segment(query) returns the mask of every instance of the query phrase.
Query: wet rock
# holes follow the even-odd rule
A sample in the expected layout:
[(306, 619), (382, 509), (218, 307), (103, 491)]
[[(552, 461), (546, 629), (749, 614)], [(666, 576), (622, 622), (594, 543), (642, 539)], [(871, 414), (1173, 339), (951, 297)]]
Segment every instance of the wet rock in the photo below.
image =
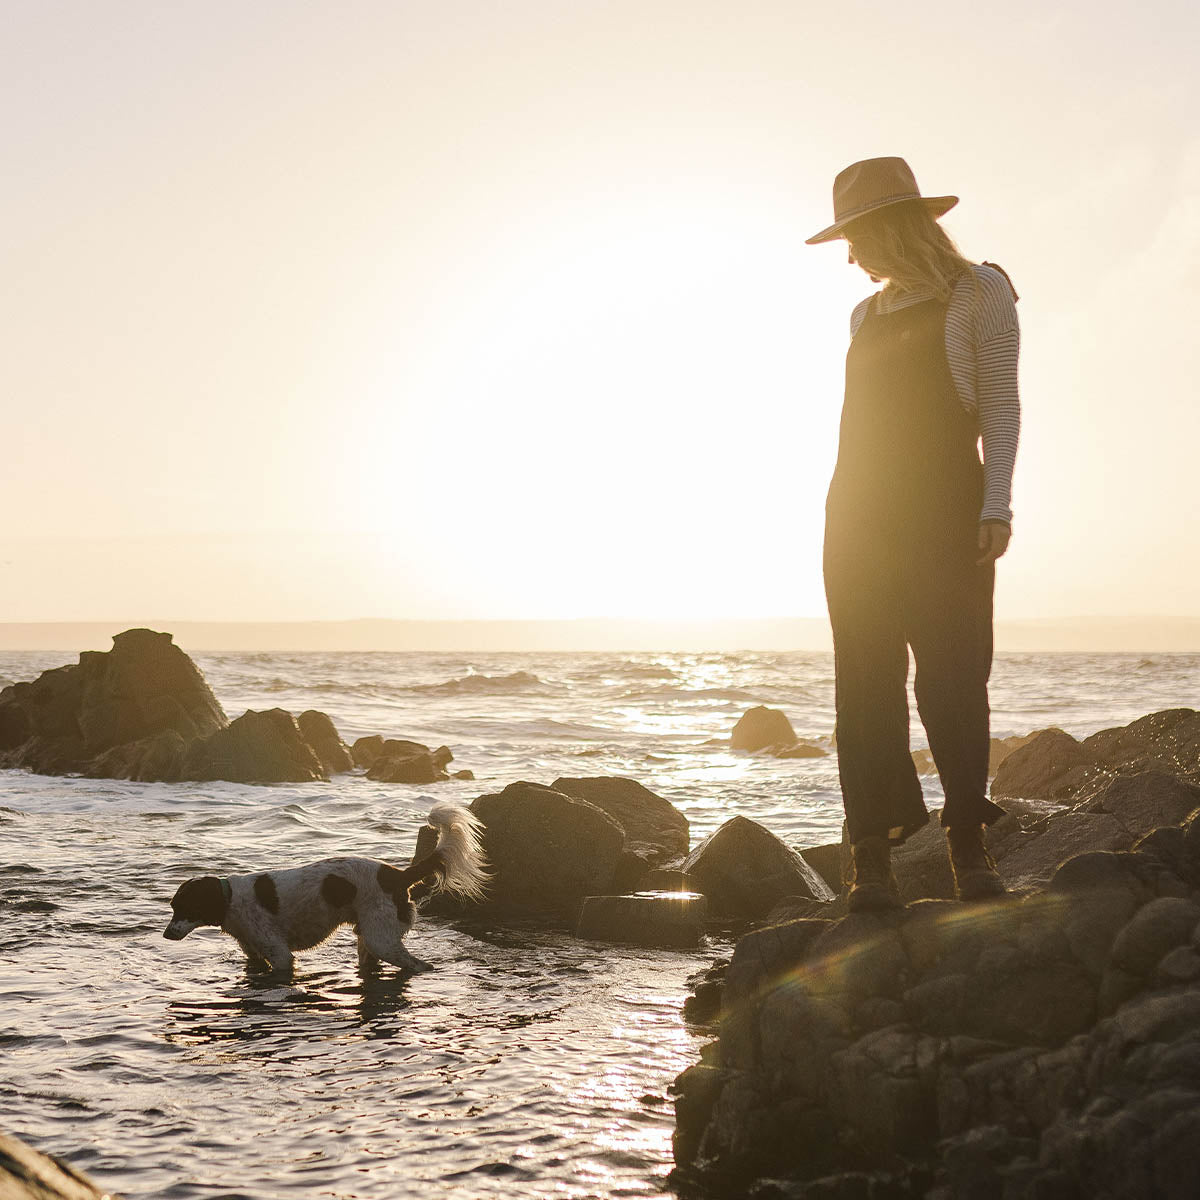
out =
[(832, 892), (803, 858), (757, 822), (738, 816), (726, 822), (689, 855), (682, 869), (697, 880), (699, 888), (707, 896), (714, 915), (742, 917), (765, 917), (784, 897), (799, 896), (814, 900), (832, 900)]
[(1011, 797), (1051, 799), (1066, 794), (1087, 776), (1097, 762), (1097, 757), (1071, 736), (1056, 727), (1039, 732), (1025, 744), (1008, 755), (999, 766), (991, 789), (993, 797)]
[[(115, 636), (110, 652), (82, 652), (77, 663), (45, 672), (34, 681), (14, 684), (0, 692), (0, 766), (22, 767), (42, 773), (91, 773), (92, 761), (115, 748), (156, 738), (160, 733), (175, 732), (186, 742), (210, 735), (229, 722), (195, 664), (174, 644), (170, 634), (134, 628)], [(144, 751), (129, 751), (129, 761), (143, 759)], [(117, 769), (110, 757), (101, 768), (110, 773)]]
[(413, 753), (379, 756), (367, 771), (367, 778), (375, 781), (391, 783), (426, 784), (445, 780), (450, 776), (438, 765), (430, 751), (424, 750)]
[[(624, 830), (604, 812), (591, 804), (539, 784), (522, 781), (510, 784), (502, 792), (480, 796), (469, 806), (483, 824), (481, 842), (493, 875), (486, 898), (480, 907), (488, 911), (511, 914), (544, 913), (576, 919), (585, 896), (610, 894), (624, 841)], [(418, 836), (416, 857), (431, 850), (437, 838), (432, 829), (423, 828)], [(468, 906), (447, 902), (439, 896), (438, 907), (464, 908)]]
[(119, 1200), (114, 1193), (103, 1191), (86, 1176), (61, 1159), (44, 1154), (16, 1139), (0, 1133), (0, 1195), (5, 1200), (106, 1200)]
[(689, 948), (697, 945), (702, 935), (707, 914), (707, 902), (700, 893), (667, 893), (644, 892), (625, 895), (589, 896), (584, 899), (575, 931), (577, 938), (675, 948)]
[(804, 741), (798, 741), (790, 745), (777, 745), (772, 747), (770, 751), (774, 757), (785, 759), (814, 758), (828, 757), (828, 751), (818, 744)]
[(425, 784), (442, 781), (450, 778), (445, 768), (454, 758), (448, 747), (442, 746), (433, 750), (418, 742), (402, 739), (387, 739), (380, 742), (378, 751), (367, 770), (367, 778), (381, 782), (415, 784)]
[(329, 775), (351, 771), (355, 764), (350, 752), (338, 733), (331, 718), (326, 714), (317, 710), (305, 710), (296, 720), (303, 738), (316, 754), (325, 772)]
[[(1037, 732), (1024, 735), (1016, 735), (1001, 739), (995, 738), (990, 739), (989, 764), (989, 776), (995, 776), (1001, 763), (1012, 753), (1038, 736)], [(920, 774), (936, 774), (936, 766), (931, 751), (923, 747), (911, 752), (912, 761)]]
[(384, 743), (383, 735), (370, 735), (356, 739), (350, 749), (351, 756), (356, 766), (365, 768), (369, 768), (382, 754)]
[(181, 778), (192, 780), (225, 780), (248, 783), (305, 782), (326, 779), (325, 773), (314, 751), (304, 740), (294, 716), (284, 710), (277, 708), (260, 712), (248, 711), (226, 727), (189, 744), (183, 764)]
[(657, 795), (635, 780), (618, 777), (565, 778), (555, 779), (551, 786), (559, 792), (586, 801), (608, 814), (625, 832), (625, 852), (636, 855), (644, 864), (642, 873), (688, 854), (689, 828), (687, 818), (667, 800)]
[(757, 706), (748, 710), (737, 722), (731, 736), (731, 745), (733, 749), (753, 752), (773, 746), (792, 746), (797, 740), (794, 730), (788, 718), (782, 711), (762, 706)]
[(181, 779), (188, 746), (182, 736), (173, 729), (156, 735), (109, 749), (94, 758), (89, 765), (88, 776), (95, 778), (125, 779), (143, 782), (175, 782)]

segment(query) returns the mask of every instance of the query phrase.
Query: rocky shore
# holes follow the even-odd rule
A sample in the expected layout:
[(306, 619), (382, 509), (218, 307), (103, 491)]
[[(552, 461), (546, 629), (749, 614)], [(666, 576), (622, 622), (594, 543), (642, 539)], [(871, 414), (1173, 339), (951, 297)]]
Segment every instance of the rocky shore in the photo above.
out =
[[(1078, 740), (1056, 728), (993, 744), (993, 794), (1008, 811), (988, 836), (1010, 896), (970, 905), (956, 903), (937, 816), (893, 856), (904, 908), (882, 915), (847, 915), (842, 883), (847, 846), (791, 847), (755, 821), (736, 815), (695, 847), (685, 813), (634, 779), (598, 777), (515, 782), (473, 800), (493, 878), (482, 904), (435, 898), (431, 911), (496, 920), (537, 916), (590, 939), (675, 947), (697, 946), (708, 932), (739, 936), (731, 957), (699, 975), (684, 1015), (713, 1038), (676, 1084), (675, 1184), (683, 1194), (757, 1197), (1083, 1200), (1092, 1197), (1193, 1196), (1200, 1162), (1200, 713), (1175, 708)], [(346, 745), (328, 715), (268, 710), (229, 720), (196, 667), (165, 633), (131, 629), (115, 638), (113, 648), (0, 691), (0, 765), (45, 773), (155, 781), (301, 782), (358, 770), (379, 781), (424, 784), (446, 778), (452, 752), (380, 734)], [(759, 706), (744, 714), (727, 745), (737, 752), (798, 759), (828, 754), (826, 746), (798, 741), (785, 715)], [(431, 849), (433, 830), (423, 830), (415, 855)]]
[(737, 944), (730, 962), (700, 977), (686, 1012), (717, 1035), (677, 1083), (676, 1182), (683, 1191), (758, 1198), (991, 1197), (995, 1198), (1194, 1197), (1200, 1172), (1200, 883), (1200, 713), (1171, 709), (1079, 742), (1054, 729), (1037, 735), (1002, 761), (992, 791), (1010, 811), (991, 831), (999, 869), (1015, 892), (1005, 899), (966, 905), (952, 902), (942, 834), (933, 822), (894, 856), (906, 907), (892, 913), (845, 915), (840, 903), (786, 902)]

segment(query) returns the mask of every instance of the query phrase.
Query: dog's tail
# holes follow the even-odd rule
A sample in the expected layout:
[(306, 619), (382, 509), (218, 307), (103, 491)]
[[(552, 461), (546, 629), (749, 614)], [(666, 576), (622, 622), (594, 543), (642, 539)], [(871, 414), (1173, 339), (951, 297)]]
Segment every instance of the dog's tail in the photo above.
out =
[(483, 899), (490, 876), (480, 842), (481, 822), (467, 808), (452, 803), (441, 802), (433, 806), (427, 819), (428, 824), (438, 832), (437, 846), (429, 857), (441, 859), (441, 870), (436, 872), (437, 879), (436, 890), (450, 892), (470, 900), (478, 901)]

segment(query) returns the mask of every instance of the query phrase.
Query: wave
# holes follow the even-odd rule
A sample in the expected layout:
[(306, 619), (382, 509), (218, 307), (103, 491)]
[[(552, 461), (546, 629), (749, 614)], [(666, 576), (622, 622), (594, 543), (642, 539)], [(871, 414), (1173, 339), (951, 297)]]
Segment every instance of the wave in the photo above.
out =
[(474, 694), (487, 693), (498, 694), (546, 689), (547, 685), (535, 673), (519, 670), (509, 674), (494, 676), (474, 673), (435, 684), (418, 684), (405, 687), (405, 691), (438, 694)]
[(682, 678), (680, 673), (664, 664), (642, 663), (628, 661), (620, 666), (616, 673), (634, 678), (670, 680)]
[(766, 703), (761, 690), (752, 691), (736, 687), (687, 688), (673, 687), (660, 687), (656, 688), (635, 688), (625, 692), (625, 698), (630, 699), (715, 700), (739, 702), (755, 705)]

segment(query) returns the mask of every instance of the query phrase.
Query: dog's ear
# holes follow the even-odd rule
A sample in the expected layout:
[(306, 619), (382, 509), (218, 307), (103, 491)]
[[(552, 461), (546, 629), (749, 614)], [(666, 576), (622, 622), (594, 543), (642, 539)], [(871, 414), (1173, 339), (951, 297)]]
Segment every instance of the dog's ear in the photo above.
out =
[(215, 876), (205, 876), (189, 880), (179, 887), (172, 900), (171, 905), (176, 918), (184, 919), (196, 925), (222, 925), (228, 906), (221, 880)]
[(411, 899), (411, 893), (425, 880), (439, 880), (445, 875), (445, 863), (440, 851), (435, 851), (406, 868), (400, 869), (385, 864), (381, 865), (377, 875), (378, 882), (382, 890), (391, 896), (398, 905)]

